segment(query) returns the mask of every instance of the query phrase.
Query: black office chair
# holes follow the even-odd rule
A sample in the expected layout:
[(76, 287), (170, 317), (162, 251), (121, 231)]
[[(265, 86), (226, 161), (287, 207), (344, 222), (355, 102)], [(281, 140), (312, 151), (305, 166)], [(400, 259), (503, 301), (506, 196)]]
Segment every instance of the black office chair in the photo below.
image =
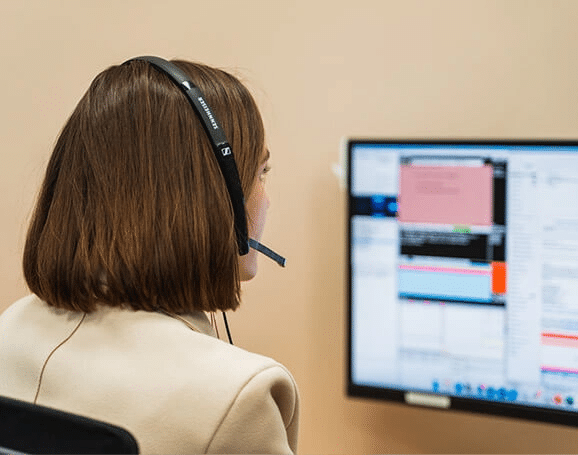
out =
[(39, 454), (138, 454), (138, 445), (134, 437), (127, 431), (114, 425), (54, 409), (25, 402), (5, 397), (0, 397), (0, 455)]

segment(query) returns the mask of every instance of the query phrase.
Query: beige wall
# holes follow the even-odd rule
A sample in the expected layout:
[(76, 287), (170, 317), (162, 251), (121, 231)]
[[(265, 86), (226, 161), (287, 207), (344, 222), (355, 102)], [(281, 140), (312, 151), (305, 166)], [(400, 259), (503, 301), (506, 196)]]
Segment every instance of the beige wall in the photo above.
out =
[(244, 76), (257, 95), (267, 122), (273, 169), (268, 185), (273, 203), (264, 240), (289, 257), (286, 271), (262, 260), (259, 278), (245, 286), (244, 307), (230, 317), (234, 336), (238, 345), (275, 357), (292, 369), (301, 389), (303, 406), (300, 445), (301, 453), (429, 452), (548, 453), (578, 451), (578, 430), (547, 425), (464, 414), (440, 412), (346, 398), (344, 389), (345, 308), (344, 193), (331, 168), (339, 161), (340, 140), (345, 136), (539, 137), (572, 138), (578, 137), (578, 2), (571, 0), (484, 0), (477, 1), (391, 0), (226, 0), (214, 1), (156, 0), (4, 1), (1, 6), (0, 139), (2, 158), (0, 173), (0, 310), (26, 292), (19, 267), (24, 229), (46, 160), (60, 127), (94, 76), (105, 67), (140, 53), (189, 58), (237, 70)]

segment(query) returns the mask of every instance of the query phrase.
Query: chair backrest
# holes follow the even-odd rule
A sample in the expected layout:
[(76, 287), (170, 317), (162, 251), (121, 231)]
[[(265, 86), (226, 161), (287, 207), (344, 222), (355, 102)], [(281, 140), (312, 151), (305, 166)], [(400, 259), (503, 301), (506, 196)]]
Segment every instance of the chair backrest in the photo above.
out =
[(138, 445), (134, 437), (126, 430), (114, 425), (62, 411), (5, 397), (0, 397), (0, 454), (39, 454), (44, 453), (75, 454), (138, 454)]

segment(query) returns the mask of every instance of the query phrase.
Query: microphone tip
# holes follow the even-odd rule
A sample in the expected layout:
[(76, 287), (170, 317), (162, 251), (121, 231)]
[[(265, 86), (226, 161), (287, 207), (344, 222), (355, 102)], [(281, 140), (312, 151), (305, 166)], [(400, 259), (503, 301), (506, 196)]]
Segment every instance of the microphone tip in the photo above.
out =
[(285, 267), (286, 263), (286, 259), (265, 246), (259, 242), (253, 239), (249, 238), (249, 246), (259, 252), (265, 255), (277, 263), (282, 267)]

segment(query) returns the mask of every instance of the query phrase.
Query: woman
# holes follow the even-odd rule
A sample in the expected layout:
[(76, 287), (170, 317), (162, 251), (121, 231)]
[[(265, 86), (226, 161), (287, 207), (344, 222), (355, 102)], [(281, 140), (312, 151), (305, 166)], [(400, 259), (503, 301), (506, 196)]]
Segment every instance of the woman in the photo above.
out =
[[(106, 421), (128, 429), (136, 438), (142, 453), (288, 453), (296, 451), (298, 416), (298, 392), (290, 373), (277, 362), (235, 347), (218, 339), (206, 314), (238, 308), (241, 281), (253, 278), (258, 270), (255, 250), (240, 256), (232, 204), (210, 142), (186, 96), (168, 76), (148, 61), (137, 59), (110, 68), (98, 75), (64, 126), (51, 157), (27, 237), (24, 253), (24, 275), (33, 294), (15, 303), (0, 316), (0, 394)], [(236, 78), (225, 72), (200, 64), (176, 60), (173, 64), (199, 88), (226, 135), (234, 154), (246, 203), (249, 236), (259, 241), (269, 203), (264, 186), (268, 158), (262, 120), (252, 96)]]

